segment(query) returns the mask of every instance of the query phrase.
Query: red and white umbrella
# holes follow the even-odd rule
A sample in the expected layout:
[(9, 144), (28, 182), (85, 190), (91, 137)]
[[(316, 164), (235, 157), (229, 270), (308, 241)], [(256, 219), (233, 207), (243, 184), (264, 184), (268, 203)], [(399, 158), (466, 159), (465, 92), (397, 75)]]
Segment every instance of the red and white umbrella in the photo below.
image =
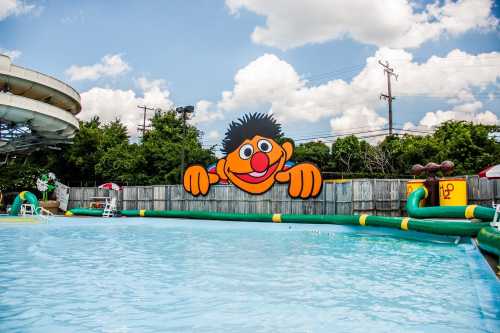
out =
[(496, 179), (500, 179), (500, 164), (499, 164), (487, 168), (481, 171), (478, 175), (483, 178)]
[(108, 182), (103, 184), (98, 187), (100, 189), (112, 190), (119, 191), (121, 190), (121, 187), (118, 185), (114, 183)]

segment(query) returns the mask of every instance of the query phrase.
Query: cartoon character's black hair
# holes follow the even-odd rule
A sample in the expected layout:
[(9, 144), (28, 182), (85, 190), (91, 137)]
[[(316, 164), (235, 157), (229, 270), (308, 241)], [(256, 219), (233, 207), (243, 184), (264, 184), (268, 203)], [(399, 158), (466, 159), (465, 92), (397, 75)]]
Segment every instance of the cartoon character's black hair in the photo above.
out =
[(260, 113), (255, 113), (251, 114), (246, 114), (236, 122), (231, 122), (223, 140), (221, 152), (226, 155), (230, 153), (240, 146), (246, 139), (251, 139), (257, 135), (272, 139), (277, 139), (283, 136), (281, 129), (281, 125), (276, 122), (272, 115)]

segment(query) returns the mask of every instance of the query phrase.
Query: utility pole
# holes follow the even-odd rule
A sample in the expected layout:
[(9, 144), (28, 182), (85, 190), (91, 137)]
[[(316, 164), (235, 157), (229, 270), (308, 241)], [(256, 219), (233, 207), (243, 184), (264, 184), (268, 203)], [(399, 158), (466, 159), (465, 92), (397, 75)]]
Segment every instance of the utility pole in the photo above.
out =
[(379, 60), (379, 64), (384, 68), (384, 74), (386, 74), (387, 78), (387, 94), (380, 94), (380, 99), (384, 99), (387, 100), (388, 104), (389, 114), (389, 135), (391, 136), (393, 133), (393, 120), (392, 105), (392, 101), (396, 98), (392, 96), (391, 87), (391, 76), (394, 76), (397, 81), (398, 75), (394, 73), (394, 69), (389, 67), (389, 62), (388, 64), (387, 60), (385, 64), (383, 63)]
[(181, 169), (180, 180), (180, 184), (183, 184), (183, 180), (185, 165), (185, 142), (186, 134), (187, 126), (186, 128), (187, 115), (194, 112), (194, 106), (186, 106), (184, 107), (177, 107), (176, 110), (177, 113), (180, 113), (183, 121), (183, 133), (181, 155)]
[(145, 105), (141, 106), (136, 106), (143, 111), (143, 123), (142, 125), (138, 125), (138, 130), (141, 131), (142, 131), (142, 138), (144, 138), (145, 130), (146, 132), (147, 127), (151, 127), (150, 126), (146, 126), (146, 117), (147, 111), (152, 111), (156, 109), (148, 107)]

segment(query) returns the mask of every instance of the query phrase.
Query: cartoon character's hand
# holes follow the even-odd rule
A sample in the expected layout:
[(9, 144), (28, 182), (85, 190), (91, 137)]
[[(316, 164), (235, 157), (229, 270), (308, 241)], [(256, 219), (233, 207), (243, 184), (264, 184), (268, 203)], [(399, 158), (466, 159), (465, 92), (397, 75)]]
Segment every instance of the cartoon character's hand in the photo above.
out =
[(322, 185), (322, 179), (320, 171), (315, 165), (308, 163), (302, 163), (294, 166), (286, 171), (278, 172), (274, 178), (279, 182), (284, 183), (289, 182), (289, 186), (288, 191), (290, 196), (294, 198), (301, 197), (299, 198), (305, 199), (319, 195)]
[(210, 185), (218, 182), (220, 177), (216, 174), (209, 174), (203, 166), (199, 165), (193, 165), (188, 168), (184, 174), (183, 181), (183, 185), (185, 190), (190, 193), (194, 196), (202, 195), (206, 195), (208, 193)]

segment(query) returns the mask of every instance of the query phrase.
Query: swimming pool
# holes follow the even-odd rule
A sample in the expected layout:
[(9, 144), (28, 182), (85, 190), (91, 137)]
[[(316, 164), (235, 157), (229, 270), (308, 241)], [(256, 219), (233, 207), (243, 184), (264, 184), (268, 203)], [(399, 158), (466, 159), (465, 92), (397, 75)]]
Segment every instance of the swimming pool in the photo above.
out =
[(497, 330), (500, 324), (499, 288), (494, 276), (469, 240), (456, 245), (451, 237), (433, 236), (387, 229), (374, 229), (327, 225), (308, 225), (128, 218), (120, 219), (55, 218), (48, 224), (0, 224), (0, 332), (224, 332), (344, 332), (349, 331), (392, 332), (489, 332)]

